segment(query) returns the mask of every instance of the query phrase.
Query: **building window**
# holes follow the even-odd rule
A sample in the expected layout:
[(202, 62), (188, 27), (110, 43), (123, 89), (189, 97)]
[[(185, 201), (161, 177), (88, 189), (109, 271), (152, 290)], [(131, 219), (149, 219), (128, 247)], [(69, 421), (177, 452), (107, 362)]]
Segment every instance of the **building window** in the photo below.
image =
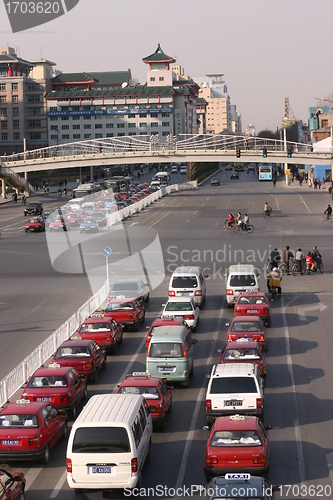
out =
[(326, 118), (325, 120), (321, 120), (321, 124), (322, 128), (327, 127), (328, 125), (328, 121)]
[(162, 117), (169, 117), (169, 113), (162, 113)]
[(80, 130), (80, 124), (76, 124), (74, 125), (73, 126), (73, 130)]
[(125, 128), (125, 124), (123, 123), (119, 123), (118, 125), (117, 123), (117, 128)]
[(118, 137), (125, 136), (125, 133), (118, 133), (117, 135)]
[(50, 112), (57, 112), (58, 108), (57, 110), (57, 107), (50, 107)]
[(85, 134), (84, 135), (84, 139), (90, 139), (91, 138), (91, 134), (87, 133)]
[(69, 121), (69, 116), (63, 116), (61, 117), (62, 121)]
[(162, 127), (169, 127), (170, 125), (170, 123), (168, 122), (162, 122)]
[(1, 128), (3, 129), (7, 129), (8, 127), (8, 122), (6, 121), (1, 121)]
[(140, 126), (139, 124), (140, 128), (147, 128), (147, 123), (143, 122), (144, 123), (140, 123)]
[(62, 137), (63, 140), (69, 139), (69, 135), (67, 134), (63, 134)]
[(154, 82), (155, 81), (155, 77), (150, 77), (150, 81)]
[(58, 140), (58, 136), (56, 135), (51, 135), (51, 140)]
[(144, 135), (148, 135), (147, 132), (140, 132), (140, 136)]
[(161, 77), (160, 75), (159, 80), (160, 81), (164, 81), (164, 77)]
[(14, 120), (13, 123), (13, 128), (15, 129), (19, 128), (19, 121), (18, 120)]
[(95, 129), (102, 129), (103, 128), (103, 124), (95, 124)]
[(76, 120), (80, 120), (81, 116), (78, 116), (76, 115), (71, 117), (73, 118), (71, 119)]
[(20, 133), (19, 132), (15, 132), (14, 135), (14, 140), (20, 140)]
[(6, 102), (6, 96), (0, 96), (0, 102), (1, 104), (5, 104)]
[(26, 108), (27, 110), (27, 115), (40, 115), (41, 113), (41, 109), (43, 108)]
[(51, 116), (50, 119), (50, 121), (58, 121), (58, 117), (56, 116)]
[(128, 123), (128, 127), (131, 128), (135, 128), (136, 127), (136, 123)]
[(117, 119), (124, 119), (124, 114), (118, 114), (117, 117)]
[(112, 137), (115, 135), (112, 133), (107, 133), (106, 136), (108, 138)]
[(152, 122), (151, 125), (151, 127), (158, 127), (158, 122)]
[(41, 97), (38, 93), (38, 95), (28, 95), (26, 96), (26, 100), (28, 103), (32, 103), (39, 102), (41, 101)]
[(95, 116), (95, 120), (102, 120), (103, 119), (103, 115), (99, 114), (98, 114), (96, 115)]
[(28, 140), (40, 140), (41, 138), (41, 133), (39, 132), (31, 132), (33, 133), (28, 133)]
[(0, 91), (6, 91), (6, 84), (5, 83), (1, 83), (0, 86)]
[(84, 120), (91, 120), (91, 116), (89, 115), (84, 115)]
[(14, 103), (18, 103), (19, 102), (18, 97), (17, 95), (13, 95), (12, 98), (12, 102)]
[(26, 85), (26, 89), (29, 91), (34, 90), (40, 90), (40, 85), (37, 83), (31, 83)]
[(18, 90), (18, 83), (12, 83), (12, 90)]
[(84, 124), (84, 129), (91, 129), (91, 124)]
[(147, 114), (140, 114), (140, 116), (139, 114), (140, 118), (146, 118), (147, 116)]
[(69, 125), (62, 125), (62, 130), (69, 130)]
[(80, 139), (81, 138), (80, 134), (73, 134), (73, 139)]
[(128, 117), (128, 119), (135, 119), (136, 115), (134, 114), (129, 114)]
[[(41, 120), (28, 120), (28, 128), (34, 128), (41, 127)], [(57, 125), (56, 128), (57, 129), (58, 129)], [(52, 130), (52, 127), (51, 128)]]
[(162, 136), (168, 136), (169, 134), (169, 132), (165, 131), (163, 133), (162, 131)]
[(113, 128), (113, 123), (106, 123), (106, 128)]
[(95, 136), (96, 139), (104, 137), (103, 136), (103, 134), (99, 133), (96, 133)]
[(151, 118), (158, 118), (158, 113), (152, 113), (150, 114)]
[(2, 133), (1, 136), (2, 141), (7, 141), (8, 139), (8, 134), (6, 133)]
[(130, 131), (129, 136), (136, 136), (137, 135), (136, 132), (131, 132)]
[(7, 116), (7, 109), (5, 108), (0, 108), (0, 116)]
[(57, 131), (58, 130), (58, 126), (57, 125), (53, 125), (52, 127), (51, 125), (51, 131)]

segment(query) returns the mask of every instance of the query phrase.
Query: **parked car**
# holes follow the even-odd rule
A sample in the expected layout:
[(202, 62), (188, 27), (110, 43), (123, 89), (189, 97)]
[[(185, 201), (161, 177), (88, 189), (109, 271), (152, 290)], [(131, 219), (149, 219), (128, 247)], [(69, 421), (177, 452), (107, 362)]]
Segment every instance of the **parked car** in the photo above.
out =
[(25, 488), (26, 482), (25, 477), (23, 472), (10, 472), (4, 469), (0, 468), (0, 496), (1, 500), (24, 500), (25, 496)]
[(134, 372), (134, 373), (127, 375), (117, 388), (117, 394), (142, 394), (146, 400), (148, 405), (154, 426), (164, 431), (165, 427), (166, 413), (171, 411), (172, 407), (172, 391), (163, 380), (157, 377), (152, 377), (148, 372)]
[(108, 294), (107, 300), (111, 300), (114, 298), (134, 298), (141, 304), (149, 301), (150, 295), (149, 284), (145, 283), (140, 279), (120, 279), (115, 281), (112, 285)]
[(46, 402), (40, 402), (32, 403), (24, 398), (13, 403), (10, 402), (3, 407), (0, 412), (0, 461), (5, 462), (12, 460), (38, 460), (44, 464), (48, 464), (50, 450), (60, 438), (67, 439), (67, 413), (62, 410), (58, 410), (50, 404)]
[(146, 336), (145, 345), (146, 349), (148, 349), (151, 339), (156, 331), (158, 331), (159, 327), (164, 326), (179, 326), (183, 324), (183, 325), (188, 326), (185, 321), (181, 319), (169, 318), (156, 318), (150, 327)]
[(43, 211), (43, 207), (41, 202), (30, 202), (28, 203), (27, 203), (24, 209), (24, 216), (31, 215), (41, 215)]
[(140, 305), (135, 299), (131, 298), (123, 299), (119, 298), (115, 298), (110, 301), (107, 305), (104, 312), (104, 317), (111, 317), (121, 324), (125, 327), (129, 326), (135, 330), (139, 332), (140, 324), (145, 321), (145, 310), (144, 306)]
[(118, 345), (123, 343), (123, 329), (122, 325), (118, 323), (111, 317), (89, 316), (81, 325), (78, 331), (78, 335), (81, 339), (88, 340), (93, 340), (101, 347), (107, 351), (111, 351), (115, 354), (117, 353)]
[(104, 349), (100, 348), (96, 342), (92, 340), (82, 340), (79, 338), (73, 338), (62, 343), (58, 348), (53, 358), (53, 362), (54, 362), (63, 366), (67, 366), (74, 367), (81, 375), (85, 375), (88, 380), (97, 381), (98, 372), (106, 368), (106, 353)]
[(229, 327), (227, 335), (227, 342), (236, 341), (244, 341), (242, 342), (251, 341), (258, 342), (264, 351), (266, 350), (266, 330), (264, 325), (262, 321), (259, 317), (251, 316), (235, 316), (230, 325), (226, 324)]
[(184, 320), (193, 331), (195, 330), (199, 321), (199, 312), (200, 310), (193, 298), (184, 296), (186, 297), (169, 297), (169, 298), (166, 304), (162, 304), (163, 310), (161, 316), (163, 318), (172, 319), (172, 318)]
[(41, 367), (37, 369), (29, 379), (21, 397), (32, 402), (47, 402), (53, 405), (55, 408), (65, 410), (75, 419), (77, 415), (77, 407), (82, 399), (87, 399), (87, 379), (78, 373), (76, 369), (71, 367), (62, 367), (58, 364), (52, 363), (47, 367)]
[(33, 218), (28, 220), (25, 224), (25, 232), (38, 232), (45, 231), (45, 222), (42, 217), (35, 217)]
[(254, 363), (258, 365), (260, 373), (263, 377), (266, 376), (266, 357), (264, 352), (261, 347), (257, 342), (245, 341), (239, 341), (235, 342), (228, 342), (222, 352), (220, 362), (221, 364), (226, 363)]
[(244, 292), (239, 295), (235, 305), (234, 312), (235, 316), (259, 316), (262, 320), (265, 325), (269, 327), (270, 325), (270, 305), (269, 301), (264, 293), (258, 292)]

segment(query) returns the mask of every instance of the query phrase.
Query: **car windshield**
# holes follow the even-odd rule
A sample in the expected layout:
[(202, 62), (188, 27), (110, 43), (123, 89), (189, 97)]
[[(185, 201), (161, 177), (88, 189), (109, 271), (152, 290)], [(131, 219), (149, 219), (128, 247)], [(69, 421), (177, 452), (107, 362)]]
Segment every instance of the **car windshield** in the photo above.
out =
[(261, 446), (262, 444), (261, 440), (257, 431), (247, 430), (235, 431), (231, 431), (216, 431), (213, 435), (210, 441), (209, 445), (213, 447), (234, 446)]
[(230, 287), (243, 287), (250, 286), (252, 287), (256, 285), (256, 280), (254, 275), (244, 274), (235, 274), (230, 277)]
[(260, 355), (257, 349), (251, 348), (243, 348), (241, 349), (228, 349), (225, 353), (223, 359), (226, 360), (237, 360), (242, 359), (240, 360), (249, 359), (261, 359)]
[(248, 297), (240, 297), (238, 304), (242, 304), (240, 305), (247, 304), (255, 304), (260, 305), (267, 304), (267, 303), (264, 297), (246, 296)]
[(72, 356), (78, 356), (88, 357), (90, 356), (90, 352), (88, 347), (81, 346), (76, 346), (70, 347), (60, 347), (57, 352), (55, 356), (56, 358)]
[(223, 377), (221, 378), (213, 378), (211, 388), (210, 390), (211, 394), (228, 394), (251, 393), (257, 393), (257, 390), (254, 378), (252, 377)]
[(161, 342), (151, 344), (149, 353), (149, 357), (158, 358), (179, 358), (183, 356), (183, 351), (181, 343)]
[(137, 291), (139, 288), (139, 284), (136, 282), (127, 282), (125, 283), (114, 283), (111, 289), (112, 292), (127, 291)]
[(191, 311), (193, 310), (191, 302), (184, 302), (178, 301), (180, 302), (175, 301), (171, 301), (166, 304), (165, 311)]
[(113, 312), (116, 311), (118, 312), (123, 311), (130, 311), (134, 310), (134, 305), (132, 302), (128, 302), (120, 303), (110, 302), (107, 306), (105, 310), (106, 312), (113, 311)]
[(159, 399), (159, 394), (157, 388), (154, 386), (122, 386), (121, 388), (120, 386), (118, 393), (123, 394), (138, 394), (142, 395), (147, 399)]
[(7, 427), (26, 427), (24, 428), (38, 427), (38, 422), (36, 414), (7, 414), (5, 415), (0, 415), (0, 427), (4, 428)]
[(105, 323), (101, 322), (102, 323), (93, 323), (85, 324), (81, 325), (80, 332), (81, 333), (88, 332), (86, 331), (93, 332), (102, 332), (111, 331), (111, 327), (109, 323)]
[(197, 288), (198, 286), (197, 277), (195, 276), (177, 276), (179, 277), (174, 277), (172, 283), (172, 288)]
[(46, 386), (53, 387), (67, 387), (68, 385), (67, 380), (65, 376), (51, 376), (47, 375), (45, 376), (36, 376), (31, 378), (27, 386), (27, 388), (42, 388)]
[(231, 326), (230, 331), (233, 332), (261, 332), (262, 330), (260, 323), (257, 321), (234, 321)]

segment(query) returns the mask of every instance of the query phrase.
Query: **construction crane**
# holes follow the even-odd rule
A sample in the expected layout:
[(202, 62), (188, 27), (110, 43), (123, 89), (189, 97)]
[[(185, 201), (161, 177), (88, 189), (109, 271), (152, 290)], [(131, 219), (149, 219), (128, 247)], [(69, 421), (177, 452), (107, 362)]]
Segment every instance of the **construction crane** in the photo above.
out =
[(288, 96), (285, 96), (284, 101), (284, 117), (282, 121), (282, 125), (285, 129), (292, 126), (296, 123), (296, 119), (290, 105)]

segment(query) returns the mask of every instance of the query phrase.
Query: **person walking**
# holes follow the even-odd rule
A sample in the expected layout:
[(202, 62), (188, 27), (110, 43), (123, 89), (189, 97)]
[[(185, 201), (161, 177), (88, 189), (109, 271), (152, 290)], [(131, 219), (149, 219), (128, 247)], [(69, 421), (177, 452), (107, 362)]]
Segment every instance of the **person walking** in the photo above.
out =
[(325, 211), (324, 210), (324, 214), (326, 214), (327, 221), (328, 220), (329, 220), (332, 214), (332, 207), (330, 205), (329, 203)]
[(287, 276), (288, 275), (290, 275), (290, 261), (292, 261), (294, 256), (292, 251), (290, 251), (290, 247), (288, 246), (287, 245), (283, 252), (283, 261), (286, 265)]

